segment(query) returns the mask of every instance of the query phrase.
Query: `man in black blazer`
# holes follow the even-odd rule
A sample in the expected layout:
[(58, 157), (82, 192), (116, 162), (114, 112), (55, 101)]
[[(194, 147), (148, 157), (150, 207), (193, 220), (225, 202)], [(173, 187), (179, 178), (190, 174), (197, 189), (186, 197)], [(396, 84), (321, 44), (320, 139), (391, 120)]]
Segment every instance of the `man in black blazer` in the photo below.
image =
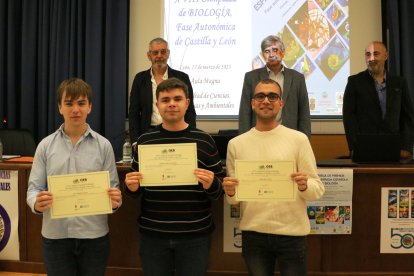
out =
[(284, 67), (282, 63), (285, 51), (284, 43), (279, 37), (271, 35), (263, 39), (261, 46), (262, 55), (266, 62), (266, 66), (262, 68), (256, 69), (245, 74), (239, 110), (239, 134), (249, 131), (256, 124), (256, 114), (252, 111), (251, 104), (256, 85), (262, 80), (270, 78), (278, 82), (282, 89), (282, 98), (285, 104), (278, 116), (277, 121), (286, 127), (300, 131), (310, 137), (311, 135), (311, 128), (310, 111), (307, 90), (304, 75), (292, 69)]
[(411, 98), (408, 88), (406, 80), (402, 77), (391, 74), (385, 70), (385, 62), (388, 57), (386, 47), (382, 42), (374, 41), (369, 44), (365, 50), (365, 58), (368, 69), (355, 75), (349, 77), (345, 90), (343, 102), (343, 122), (349, 149), (352, 156), (357, 133), (396, 133), (401, 135), (401, 149), (400, 156), (403, 160), (411, 156), (413, 144), (414, 112)]
[(188, 86), (190, 104), (185, 115), (185, 121), (192, 126), (196, 128), (196, 113), (193, 101), (193, 89), (189, 77), (186, 73), (170, 68), (167, 63), (170, 53), (168, 46), (168, 42), (161, 38), (156, 38), (150, 41), (147, 56), (152, 65), (150, 69), (137, 73), (134, 79), (130, 95), (129, 118), (129, 130), (131, 143), (135, 143), (138, 137), (149, 129), (161, 123), (162, 119), (155, 104), (156, 102), (155, 92), (158, 84), (164, 80), (173, 77), (180, 79)]

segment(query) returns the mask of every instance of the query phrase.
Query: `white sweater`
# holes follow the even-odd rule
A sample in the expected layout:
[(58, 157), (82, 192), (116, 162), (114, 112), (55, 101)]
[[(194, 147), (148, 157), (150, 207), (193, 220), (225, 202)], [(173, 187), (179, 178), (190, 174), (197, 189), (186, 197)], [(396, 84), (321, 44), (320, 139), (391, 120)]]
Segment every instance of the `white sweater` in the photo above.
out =
[[(294, 161), (296, 165), (296, 171), (308, 174), (308, 188), (303, 192), (297, 191), (296, 201), (292, 202), (279, 202), (275, 201), (261, 202), (242, 202), (242, 218), (240, 224), (240, 230), (253, 231), (264, 233), (295, 236), (301, 236), (309, 234), (310, 230), (310, 225), (307, 213), (306, 200), (317, 200), (324, 194), (324, 187), (317, 174), (316, 161), (310, 144), (307, 136), (302, 133), (280, 125), (270, 131), (259, 131), (254, 128), (247, 132), (230, 140), (227, 151), (227, 157), (226, 161), (227, 173), (230, 177), (235, 177), (235, 160), (261, 160)], [(237, 203), (235, 195), (232, 197), (226, 196), (229, 203), (233, 204)]]

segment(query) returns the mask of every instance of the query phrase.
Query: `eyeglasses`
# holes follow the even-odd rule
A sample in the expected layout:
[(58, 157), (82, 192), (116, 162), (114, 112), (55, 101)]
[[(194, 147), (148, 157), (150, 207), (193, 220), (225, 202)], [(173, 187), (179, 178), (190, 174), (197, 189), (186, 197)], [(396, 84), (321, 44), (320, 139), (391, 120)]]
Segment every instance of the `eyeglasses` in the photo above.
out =
[(270, 53), (277, 54), (280, 50), (276, 47), (268, 47), (270, 48), (266, 48), (263, 52), (263, 54), (269, 55)]
[(169, 49), (163, 49), (159, 50), (150, 50), (149, 53), (153, 56), (157, 56), (160, 52), (162, 56), (163, 55), (164, 55), (168, 53), (169, 51)]
[(265, 94), (261, 92), (256, 94), (253, 97), (253, 99), (259, 102), (262, 102), (267, 98), (269, 102), (274, 102), (278, 101), (281, 97), (277, 93), (273, 92), (266, 94)]

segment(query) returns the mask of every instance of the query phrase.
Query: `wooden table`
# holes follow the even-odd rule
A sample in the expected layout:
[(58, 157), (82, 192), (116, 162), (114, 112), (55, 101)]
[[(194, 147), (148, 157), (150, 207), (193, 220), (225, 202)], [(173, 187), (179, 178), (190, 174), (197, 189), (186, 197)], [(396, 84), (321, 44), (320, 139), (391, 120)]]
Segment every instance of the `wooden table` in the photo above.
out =
[[(381, 187), (394, 187), (414, 186), (414, 166), (407, 165), (403, 166), (374, 166), (354, 167), (353, 212), (352, 235), (315, 235), (309, 236), (309, 246), (308, 259), (309, 275), (363, 275), (414, 275), (414, 263), (412, 254), (380, 254), (380, 231)], [(33, 214), (26, 204), (26, 197), (27, 183), (31, 168), (31, 164), (11, 164), (2, 162), (0, 166), (0, 170), (19, 170), (19, 221), (20, 261), (0, 261), (0, 270), (21, 272), (44, 273), (41, 251), (41, 216)], [(139, 200), (124, 196), (122, 207), (116, 213), (109, 216), (111, 244), (111, 252), (107, 271), (107, 275), (142, 275), (141, 267), (138, 255), (138, 229), (136, 221), (139, 210)], [(223, 203), (222, 198), (213, 204), (213, 214), (216, 225), (209, 262), (208, 275), (247, 275), (246, 268), (240, 253), (223, 253)], [(120, 165), (118, 169), (120, 181), (124, 181), (125, 174), (129, 171), (129, 167)]]

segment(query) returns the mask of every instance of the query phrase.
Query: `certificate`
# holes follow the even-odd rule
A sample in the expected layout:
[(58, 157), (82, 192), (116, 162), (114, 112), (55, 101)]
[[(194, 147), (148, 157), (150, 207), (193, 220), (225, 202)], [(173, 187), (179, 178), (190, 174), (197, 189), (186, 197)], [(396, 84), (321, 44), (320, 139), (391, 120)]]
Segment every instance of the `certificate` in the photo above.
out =
[(108, 171), (100, 171), (102, 172), (81, 173), (77, 174), (59, 175), (48, 176), (48, 189), (53, 195), (53, 203), (51, 209), (51, 218), (61, 218), (79, 216), (94, 215), (112, 213), (112, 207), (111, 200), (107, 191), (110, 186), (110, 179)]
[(140, 186), (158, 186), (181, 185), (195, 185), (199, 183), (193, 171), (197, 168), (197, 147), (196, 143), (179, 143), (177, 144), (164, 144), (142, 145), (138, 145), (139, 171), (142, 173), (143, 177), (140, 182)]
[(239, 179), (239, 183), (236, 187), (236, 199), (240, 201), (296, 201), (296, 185), (290, 176), (294, 171), (294, 161), (259, 161), (239, 160), (235, 160), (235, 177)]

